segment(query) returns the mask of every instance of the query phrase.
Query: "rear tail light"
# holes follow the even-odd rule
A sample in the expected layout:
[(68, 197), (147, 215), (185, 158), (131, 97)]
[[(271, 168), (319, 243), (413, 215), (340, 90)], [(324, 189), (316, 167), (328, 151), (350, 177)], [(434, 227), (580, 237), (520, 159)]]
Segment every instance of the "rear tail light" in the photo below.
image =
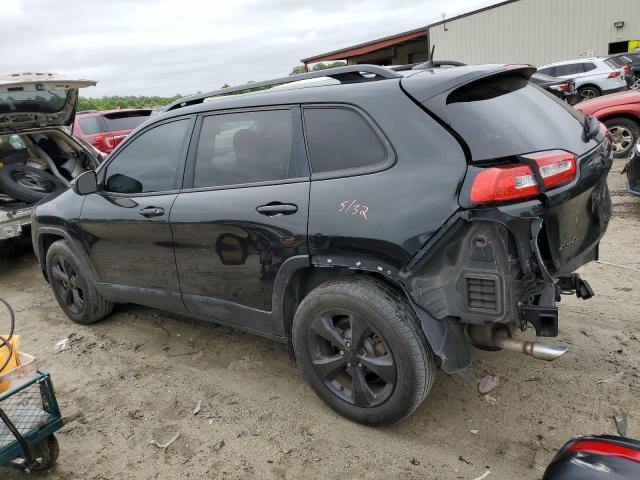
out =
[(623, 458), (631, 461), (640, 462), (640, 451), (632, 448), (612, 443), (595, 440), (581, 440), (570, 446), (566, 451), (573, 452), (580, 452), (596, 454), (606, 456), (613, 456)]
[(555, 150), (555, 151), (540, 152), (523, 156), (532, 159), (536, 162), (546, 189), (552, 188), (566, 184), (573, 180), (576, 174), (576, 156), (566, 151)]
[(115, 137), (112, 135), (105, 134), (101, 134), (96, 137), (96, 147), (100, 150), (105, 151), (103, 152), (110, 153), (114, 149), (117, 144)]
[(621, 71), (617, 70), (612, 72), (608, 75), (608, 78), (615, 78), (621, 76)]
[(525, 165), (518, 165), (514, 166), (509, 166), (488, 168), (480, 172), (475, 178), (473, 182), (470, 194), (472, 202), (477, 204), (497, 202), (531, 197), (539, 194), (539, 188), (534, 178), (531, 168)]
[(571, 85), (568, 83), (562, 83), (564, 84), (552, 85), (549, 87), (552, 89), (558, 91), (568, 92), (571, 91)]
[[(471, 187), (470, 196), (471, 201), (476, 204), (481, 204), (508, 201), (534, 197), (541, 192), (532, 170), (528, 165), (513, 165), (487, 168), (479, 172), (474, 179)], [(544, 183), (545, 189), (551, 189), (571, 182), (576, 177), (576, 157), (568, 152), (557, 150), (530, 154), (522, 156), (534, 161)]]

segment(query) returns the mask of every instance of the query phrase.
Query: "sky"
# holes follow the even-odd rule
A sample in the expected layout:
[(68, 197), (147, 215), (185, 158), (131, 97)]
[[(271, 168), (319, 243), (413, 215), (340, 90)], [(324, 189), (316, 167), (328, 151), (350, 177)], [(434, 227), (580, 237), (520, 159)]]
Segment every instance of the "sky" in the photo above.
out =
[(216, 89), (226, 83), (233, 85), (287, 75), (304, 58), (420, 27), (441, 19), (444, 11), (447, 18), (495, 3), (498, 0), (324, 0), (320, 1), (292, 0), (130, 0), (2, 0), (0, 7), (0, 74), (20, 72), (54, 72), (98, 81), (98, 86), (86, 89), (80, 94), (93, 97), (108, 95), (163, 95), (185, 94)]

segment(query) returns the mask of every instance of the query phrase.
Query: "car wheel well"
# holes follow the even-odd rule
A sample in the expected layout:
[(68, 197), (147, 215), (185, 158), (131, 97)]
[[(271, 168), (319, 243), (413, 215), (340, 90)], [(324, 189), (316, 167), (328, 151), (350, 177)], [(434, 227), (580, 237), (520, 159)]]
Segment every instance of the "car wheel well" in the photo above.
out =
[[(288, 284), (289, 285), (285, 297), (283, 309), (283, 316), (284, 328), (289, 345), (291, 345), (292, 331), (293, 321), (298, 307), (304, 298), (313, 290), (320, 285), (330, 280), (342, 277), (351, 276), (358, 276), (362, 277), (375, 278), (382, 281), (394, 289), (400, 292), (404, 296), (405, 292), (398, 286), (382, 275), (372, 272), (351, 269), (346, 267), (335, 266), (327, 268), (310, 267), (301, 269), (295, 272)], [(293, 350), (290, 348), (290, 354), (293, 359)]]
[(596, 90), (597, 90), (601, 95), (602, 91), (597, 85), (593, 84), (586, 84), (581, 86), (576, 90), (580, 91), (586, 88), (592, 88)]
[[(43, 266), (46, 262), (46, 258), (48, 251), (52, 244), (59, 240), (64, 240), (64, 236), (58, 234), (48, 233), (43, 233), (39, 238), (39, 243), (40, 261)], [(48, 281), (47, 275), (46, 268), (43, 268), (43, 272)]]
[(605, 122), (613, 119), (622, 118), (632, 121), (638, 125), (640, 128), (640, 117), (637, 116), (630, 113), (612, 113), (612, 114), (605, 116), (601, 117), (599, 120), (604, 123)]

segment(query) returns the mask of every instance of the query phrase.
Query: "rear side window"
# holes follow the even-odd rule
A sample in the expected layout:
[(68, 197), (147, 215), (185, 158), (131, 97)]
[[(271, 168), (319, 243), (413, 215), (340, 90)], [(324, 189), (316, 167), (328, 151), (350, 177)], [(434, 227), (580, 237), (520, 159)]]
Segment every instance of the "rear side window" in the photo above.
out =
[(559, 65), (555, 67), (555, 76), (560, 77), (560, 76), (573, 75), (583, 72), (582, 63), (575, 63), (572, 64)]
[(146, 112), (135, 112), (111, 114), (104, 115), (104, 118), (108, 131), (130, 130), (134, 129), (146, 121), (150, 115), (150, 111)]
[(550, 76), (551, 77), (555, 77), (556, 75), (556, 68), (554, 67), (548, 67), (544, 68), (538, 69), (538, 73), (539, 73)]
[(373, 166), (385, 163), (387, 159), (387, 151), (376, 133), (365, 119), (358, 113), (353, 110), (339, 107), (306, 107), (304, 111), (304, 121), (308, 151), (313, 173), (320, 173)]
[(584, 73), (585, 72), (588, 72), (596, 69), (597, 67), (594, 63), (590, 62), (586, 62), (582, 64)]
[(105, 191), (117, 193), (146, 193), (173, 190), (175, 186), (177, 170), (182, 160), (182, 154), (186, 136), (190, 123), (189, 119), (185, 119), (163, 124), (142, 133), (125, 146), (107, 166), (105, 185)]
[(98, 116), (94, 117), (81, 118), (79, 121), (81, 131), (86, 135), (94, 135), (102, 132), (102, 125)]
[(203, 121), (196, 155), (194, 181), (194, 188), (237, 185), (301, 177), (302, 173), (292, 159), (292, 118), (290, 109), (283, 109), (213, 115), (205, 117)]
[(564, 149), (581, 155), (590, 145), (582, 141), (582, 116), (579, 112), (560, 100), (529, 83), (526, 78), (516, 74), (504, 74), (479, 80), (459, 88), (448, 94), (444, 107), (439, 103), (426, 102), (427, 108), (434, 108), (439, 115), (448, 124), (463, 138), (469, 147), (474, 161), (494, 159), (543, 150)]

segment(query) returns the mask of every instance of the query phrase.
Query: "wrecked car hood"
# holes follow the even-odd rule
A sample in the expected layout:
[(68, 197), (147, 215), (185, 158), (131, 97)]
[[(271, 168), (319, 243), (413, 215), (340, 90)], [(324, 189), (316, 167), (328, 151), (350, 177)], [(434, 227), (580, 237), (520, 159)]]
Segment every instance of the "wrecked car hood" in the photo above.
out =
[(60, 75), (48, 73), (20, 73), (22, 74), (0, 75), (0, 133), (15, 132), (24, 129), (71, 125), (75, 115), (79, 88), (96, 85), (96, 81), (80, 79), (76, 80), (66, 78)]

